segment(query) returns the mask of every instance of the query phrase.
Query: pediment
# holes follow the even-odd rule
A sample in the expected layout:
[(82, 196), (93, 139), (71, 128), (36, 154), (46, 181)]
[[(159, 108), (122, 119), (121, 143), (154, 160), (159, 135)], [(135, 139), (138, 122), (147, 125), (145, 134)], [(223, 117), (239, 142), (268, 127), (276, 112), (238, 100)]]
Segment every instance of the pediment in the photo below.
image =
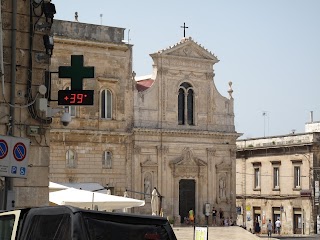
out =
[(194, 157), (192, 152), (189, 148), (185, 148), (183, 151), (182, 156), (170, 162), (170, 166), (174, 166), (175, 168), (180, 167), (198, 167), (205, 166), (208, 164), (202, 160), (198, 158)]
[(175, 45), (164, 50), (157, 52), (162, 54), (160, 55), (164, 55), (176, 57), (181, 57), (195, 59), (201, 59), (210, 60), (216, 63), (219, 61), (216, 56), (200, 45), (192, 40), (191, 38), (185, 38)]

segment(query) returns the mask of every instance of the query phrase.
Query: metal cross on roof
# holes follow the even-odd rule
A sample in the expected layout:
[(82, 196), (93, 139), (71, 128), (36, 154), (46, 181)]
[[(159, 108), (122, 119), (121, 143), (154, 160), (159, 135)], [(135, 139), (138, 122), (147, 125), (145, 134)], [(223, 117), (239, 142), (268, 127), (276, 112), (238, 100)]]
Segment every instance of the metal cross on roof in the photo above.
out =
[(72, 55), (71, 58), (71, 66), (59, 66), (59, 78), (71, 78), (71, 90), (82, 90), (83, 84), (83, 79), (86, 78), (94, 78), (94, 67), (84, 67), (83, 64), (84, 63), (83, 59), (83, 55)]
[(187, 27), (185, 26), (185, 22), (183, 26), (180, 27), (183, 28), (184, 28), (184, 38), (185, 36), (185, 29), (189, 27)]

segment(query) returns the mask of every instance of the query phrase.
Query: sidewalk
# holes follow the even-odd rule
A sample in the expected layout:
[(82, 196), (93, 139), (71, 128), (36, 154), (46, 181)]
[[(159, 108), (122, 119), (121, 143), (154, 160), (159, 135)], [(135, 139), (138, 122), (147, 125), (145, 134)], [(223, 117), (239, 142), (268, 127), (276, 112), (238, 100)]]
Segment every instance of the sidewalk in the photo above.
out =
[[(228, 227), (209, 227), (208, 230), (208, 239), (211, 240), (255, 240), (262, 239), (258, 236), (253, 234), (242, 228), (238, 226), (230, 226)], [(178, 240), (193, 240), (193, 238), (194, 228), (190, 226), (188, 227), (173, 227), (173, 229)], [(277, 240), (277, 238), (268, 238), (271, 240)]]

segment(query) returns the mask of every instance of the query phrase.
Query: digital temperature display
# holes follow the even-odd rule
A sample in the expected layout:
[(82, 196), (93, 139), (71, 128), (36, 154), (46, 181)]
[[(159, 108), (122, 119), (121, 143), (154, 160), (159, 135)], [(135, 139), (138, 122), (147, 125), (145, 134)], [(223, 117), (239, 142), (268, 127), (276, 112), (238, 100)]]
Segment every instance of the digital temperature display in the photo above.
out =
[(58, 93), (58, 105), (93, 105), (94, 94), (94, 90), (59, 90)]

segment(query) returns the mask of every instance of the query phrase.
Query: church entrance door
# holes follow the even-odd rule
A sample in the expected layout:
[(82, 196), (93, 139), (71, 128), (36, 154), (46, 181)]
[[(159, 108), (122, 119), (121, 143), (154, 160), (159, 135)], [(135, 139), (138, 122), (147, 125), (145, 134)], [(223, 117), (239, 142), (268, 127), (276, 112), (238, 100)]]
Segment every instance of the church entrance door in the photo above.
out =
[(187, 218), (188, 218), (188, 213), (191, 208), (195, 211), (195, 180), (193, 180), (181, 179), (179, 182), (179, 214), (181, 217), (181, 223), (184, 223), (184, 219)]

